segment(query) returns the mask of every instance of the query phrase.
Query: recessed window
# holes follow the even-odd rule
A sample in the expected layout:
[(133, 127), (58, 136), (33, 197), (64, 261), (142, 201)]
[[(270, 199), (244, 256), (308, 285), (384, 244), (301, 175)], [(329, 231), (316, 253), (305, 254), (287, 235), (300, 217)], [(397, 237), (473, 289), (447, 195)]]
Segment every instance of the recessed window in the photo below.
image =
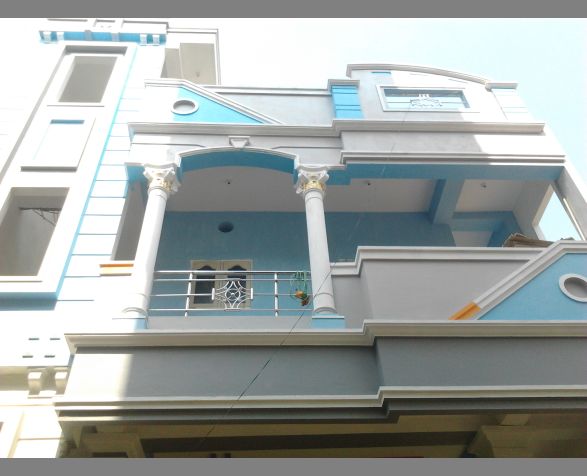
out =
[(198, 110), (199, 104), (191, 100), (183, 99), (175, 102), (172, 107), (172, 111), (177, 114), (183, 115), (187, 115), (192, 113)]
[(97, 103), (101, 102), (116, 61), (116, 55), (74, 55), (69, 72), (63, 89), (59, 98), (59, 102), (84, 103)]
[(63, 204), (67, 193), (67, 189), (36, 189), (34, 193), (27, 189), (14, 189), (10, 196), (0, 226), (0, 241), (2, 248), (0, 255), (0, 276), (34, 276), (38, 273), (53, 234), (58, 222)]
[(559, 286), (563, 293), (570, 298), (576, 301), (587, 303), (587, 278), (583, 276), (575, 274), (567, 274), (560, 277), (559, 282)]
[(404, 110), (408, 109), (421, 110), (456, 110), (470, 108), (462, 90), (449, 90), (441, 89), (437, 90), (429, 89), (413, 89), (383, 88), (383, 99), (386, 110)]

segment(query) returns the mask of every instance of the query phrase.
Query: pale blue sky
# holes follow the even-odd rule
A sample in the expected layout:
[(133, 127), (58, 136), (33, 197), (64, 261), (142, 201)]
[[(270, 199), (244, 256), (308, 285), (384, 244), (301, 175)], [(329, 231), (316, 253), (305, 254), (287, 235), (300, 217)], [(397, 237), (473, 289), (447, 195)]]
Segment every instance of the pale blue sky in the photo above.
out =
[[(545, 121), (551, 128), (583, 179), (587, 179), (587, 20), (513, 19), (199, 19), (185, 22), (192, 26), (219, 28), (222, 83), (228, 85), (313, 87), (325, 89), (328, 78), (343, 78), (347, 63), (366, 63), (373, 62), (426, 65), (458, 71), (498, 81), (517, 81), (520, 95), (536, 119)], [(5, 27), (3, 31), (11, 38), (26, 37), (25, 44), (36, 38), (37, 21), (27, 19), (20, 24), (12, 20), (1, 20)], [(553, 208), (549, 206), (548, 219), (542, 224), (550, 240), (572, 235), (557, 218)]]

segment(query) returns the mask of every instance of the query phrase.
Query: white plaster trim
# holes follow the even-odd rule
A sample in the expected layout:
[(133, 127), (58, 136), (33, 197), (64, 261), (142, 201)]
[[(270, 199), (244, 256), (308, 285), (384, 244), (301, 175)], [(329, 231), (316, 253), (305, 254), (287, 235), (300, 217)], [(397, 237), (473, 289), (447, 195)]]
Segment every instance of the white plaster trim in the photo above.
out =
[(504, 300), (526, 284), (541, 273), (553, 263), (566, 254), (571, 253), (587, 253), (587, 241), (562, 240), (554, 243), (547, 248), (538, 256), (503, 279), (480, 296), (473, 300), (482, 310), (473, 318), (477, 320)]
[(225, 106), (262, 121), (272, 124), (282, 124), (282, 122), (274, 118), (258, 112), (232, 100), (229, 99), (206, 88), (195, 84), (190, 81), (182, 79), (157, 79), (155, 80), (145, 80), (145, 87), (183, 87), (188, 90), (206, 97)]
[(489, 80), (485, 78), (433, 67), (417, 65), (387, 64), (382, 63), (367, 63), (363, 64), (347, 64), (346, 74), (349, 78), (353, 70), (405, 71), (426, 73), (455, 78), (478, 83), (483, 84), (487, 87), (487, 85), (491, 85), (492, 88), (496, 84), (506, 84), (510, 87), (516, 87), (518, 84), (513, 82), (501, 83)]
[(190, 347), (245, 346), (249, 345), (266, 346), (372, 346), (377, 337), (587, 337), (587, 322), (573, 321), (447, 321), (365, 320), (362, 329), (313, 329), (285, 330), (266, 329), (244, 330), (227, 329), (185, 330), (142, 330), (125, 333), (66, 333), (65, 337), (71, 352), (75, 353), (79, 348), (92, 347)]
[[(386, 162), (393, 158), (396, 162), (406, 162), (417, 161), (425, 163), (432, 163), (437, 164), (440, 160), (444, 160), (444, 163), (456, 163), (460, 164), (470, 162), (501, 162), (511, 164), (519, 164), (528, 165), (528, 163), (536, 162), (542, 165), (550, 164), (557, 165), (563, 165), (567, 163), (564, 155), (549, 155), (539, 156), (531, 154), (493, 154), (477, 153), (449, 152), (445, 153), (431, 152), (404, 152), (360, 151), (346, 151), (342, 150), (340, 162), (344, 164), (351, 163), (370, 162), (368, 163)], [(449, 161), (445, 160), (450, 157)]]
[(54, 404), (57, 410), (78, 411), (181, 409), (221, 409), (228, 408), (248, 409), (271, 408), (346, 408), (358, 407), (375, 408), (381, 407), (386, 399), (448, 399), (497, 398), (587, 398), (587, 385), (555, 385), (519, 386), (506, 386), (382, 386), (375, 395), (317, 395), (312, 397), (297, 395), (232, 396), (200, 397), (181, 396), (175, 397), (130, 397), (115, 399), (110, 396), (92, 396), (91, 399), (82, 400), (74, 396), (55, 397)]
[(332, 124), (321, 126), (287, 125), (279, 123), (265, 124), (194, 123), (128, 122), (131, 136), (142, 133), (151, 134), (219, 134), (283, 136), (339, 137), (341, 132), (347, 131), (390, 132), (458, 132), (538, 134), (544, 132), (544, 122), (474, 122), (452, 121), (409, 121), (401, 120), (333, 119)]
[(359, 87), (358, 86), (360, 85), (360, 80), (350, 79), (328, 79), (327, 86), (328, 90), (329, 90), (334, 86), (346, 86), (350, 85)]
[(486, 90), (501, 89), (517, 89), (518, 83), (516, 82), (503, 82), (493, 81), (489, 81), (485, 83)]
[(562, 292), (568, 297), (573, 300), (578, 302), (587, 303), (587, 298), (582, 298), (574, 295), (565, 288), (564, 284), (567, 279), (571, 278), (575, 278), (587, 283), (587, 279), (584, 275), (574, 274), (568, 274), (562, 275), (559, 279), (559, 286)]
[(265, 95), (305, 96), (323, 96), (327, 97), (332, 96), (330, 92), (324, 89), (283, 88), (255, 87), (228, 86), (217, 86), (211, 85), (206, 87), (206, 88), (217, 93), (234, 94)]
[(404, 260), (415, 261), (529, 261), (542, 252), (542, 248), (495, 248), (473, 247), (398, 247), (376, 246), (358, 246), (354, 262), (340, 262), (332, 264), (332, 276), (359, 275), (364, 261), (400, 261)]

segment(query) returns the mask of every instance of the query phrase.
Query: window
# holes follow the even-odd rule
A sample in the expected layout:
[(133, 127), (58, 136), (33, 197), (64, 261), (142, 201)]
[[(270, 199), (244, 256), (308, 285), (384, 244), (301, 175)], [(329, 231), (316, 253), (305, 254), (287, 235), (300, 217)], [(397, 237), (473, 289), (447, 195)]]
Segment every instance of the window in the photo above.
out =
[(116, 56), (110, 55), (74, 55), (72, 59), (70, 67), (65, 84), (59, 97), (59, 102), (76, 103), (97, 103), (101, 102), (116, 61)]
[(384, 108), (387, 110), (404, 110), (408, 109), (427, 110), (456, 110), (470, 108), (462, 91), (458, 90), (434, 89), (413, 89), (383, 88), (383, 96)]
[(6, 206), (0, 225), (0, 242), (2, 250), (0, 254), (0, 276), (37, 276), (58, 221), (67, 193), (67, 189), (37, 189), (33, 191), (29, 189), (13, 189)]
[(190, 308), (238, 310), (250, 307), (252, 289), (250, 283), (250, 276), (246, 273), (252, 269), (252, 262), (248, 260), (215, 260), (211, 261), (193, 260), (191, 264), (192, 273), (188, 287), (188, 303)]

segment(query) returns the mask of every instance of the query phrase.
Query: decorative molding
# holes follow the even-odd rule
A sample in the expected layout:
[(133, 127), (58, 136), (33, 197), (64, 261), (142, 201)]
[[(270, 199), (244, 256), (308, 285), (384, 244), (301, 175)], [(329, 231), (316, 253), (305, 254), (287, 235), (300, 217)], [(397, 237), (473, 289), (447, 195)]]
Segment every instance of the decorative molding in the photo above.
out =
[(328, 90), (329, 90), (334, 86), (354, 86), (358, 87), (360, 84), (360, 80), (350, 79), (328, 79), (327, 86)]
[(346, 408), (359, 407), (374, 408), (381, 407), (386, 399), (474, 399), (483, 398), (487, 399), (562, 398), (587, 398), (587, 385), (557, 385), (513, 386), (454, 386), (450, 387), (434, 386), (381, 386), (374, 395), (321, 395), (309, 396), (293, 395), (225, 396), (195, 397), (187, 396), (161, 397), (129, 397), (113, 398), (109, 396), (94, 395), (86, 400), (81, 400), (74, 395), (56, 397), (53, 402), (58, 411), (86, 411), (191, 409), (221, 409), (229, 407), (233, 409), (288, 408)]
[(398, 247), (376, 246), (358, 246), (354, 262), (341, 262), (332, 264), (332, 276), (359, 275), (363, 262), (368, 261), (472, 261), (522, 261), (526, 262), (534, 258), (542, 252), (541, 248), (536, 249), (530, 248), (504, 248), (452, 247)]
[(223, 85), (207, 85), (206, 88), (219, 94), (225, 93), (228, 94), (240, 94), (263, 95), (276, 95), (297, 96), (301, 95), (306, 96), (323, 96), (327, 97), (332, 95), (328, 90), (322, 89), (282, 88), (254, 87), (227, 86)]
[(545, 124), (541, 122), (483, 122), (427, 121), (383, 120), (355, 119), (333, 119), (332, 124), (327, 126), (284, 125), (276, 122), (265, 124), (190, 123), (128, 122), (130, 135), (141, 134), (220, 134), (282, 136), (339, 137), (342, 132), (348, 131), (357, 132), (447, 132), (495, 133), (518, 134), (539, 134), (543, 132)]
[(160, 166), (145, 165), (143, 174), (147, 179), (149, 183), (149, 191), (156, 189), (160, 189), (164, 190), (168, 194), (176, 193), (179, 189), (179, 182), (176, 175), (176, 164), (171, 164), (173, 165)]
[(308, 191), (316, 190), (324, 194), (326, 189), (326, 183), (329, 177), (327, 172), (329, 168), (326, 166), (319, 166), (301, 165), (297, 164), (296, 169), (298, 173), (298, 180), (296, 186), (296, 193), (305, 195)]
[(346, 74), (349, 78), (353, 70), (379, 70), (400, 71), (417, 72), (437, 75), (459, 79), (482, 84), (489, 89), (498, 85), (503, 88), (505, 84), (513, 88), (517, 87), (517, 83), (513, 82), (496, 82), (480, 77), (443, 69), (426, 66), (414, 65), (375, 63), (367, 63), (363, 64), (351, 64), (347, 65)]
[(250, 137), (248, 136), (228, 136), (229, 143), (235, 148), (237, 148), (241, 149), (250, 144)]
[(542, 337), (587, 337), (587, 322), (569, 321), (436, 321), (365, 320), (362, 329), (320, 329), (278, 330), (269, 328), (250, 330), (233, 329), (179, 330), (141, 330), (125, 333), (67, 333), (65, 336), (71, 352), (75, 353), (79, 348), (94, 347), (204, 347), (257, 345), (264, 346), (372, 346), (376, 338), (385, 337)]
[(341, 150), (341, 164), (369, 162), (368, 163), (386, 162), (394, 159), (399, 160), (403, 163), (409, 163), (415, 161), (422, 163), (433, 163), (431, 164), (444, 163), (438, 161), (450, 159), (450, 163), (457, 163), (461, 164), (479, 162), (479, 163), (492, 162), (500, 162), (500, 164), (514, 165), (518, 164), (525, 165), (533, 164), (537, 163), (541, 165), (562, 165), (566, 163), (565, 154), (538, 156), (534, 154), (496, 154), (474, 153), (464, 153), (454, 152), (446, 153), (424, 152), (392, 152), (370, 151), (347, 151)]

